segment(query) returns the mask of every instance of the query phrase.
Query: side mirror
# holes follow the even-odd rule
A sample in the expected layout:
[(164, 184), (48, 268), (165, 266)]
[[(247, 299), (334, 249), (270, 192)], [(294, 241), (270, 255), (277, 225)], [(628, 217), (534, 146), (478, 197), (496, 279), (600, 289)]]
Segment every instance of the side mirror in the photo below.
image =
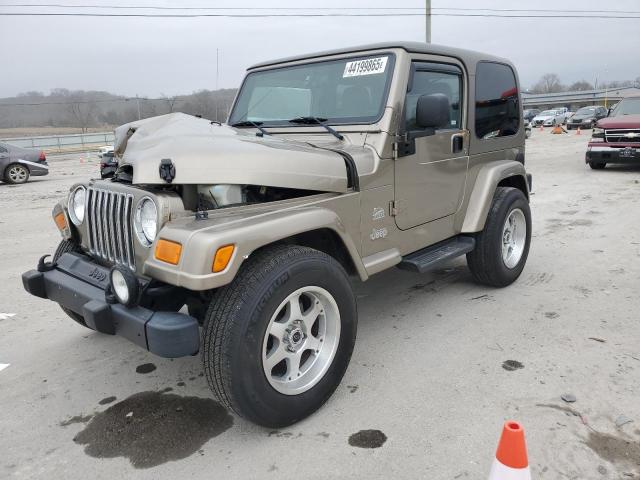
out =
[(416, 109), (416, 123), (419, 127), (424, 129), (429, 128), (435, 129), (450, 126), (450, 102), (446, 95), (442, 94), (432, 94), (430, 95), (423, 95), (419, 97)]

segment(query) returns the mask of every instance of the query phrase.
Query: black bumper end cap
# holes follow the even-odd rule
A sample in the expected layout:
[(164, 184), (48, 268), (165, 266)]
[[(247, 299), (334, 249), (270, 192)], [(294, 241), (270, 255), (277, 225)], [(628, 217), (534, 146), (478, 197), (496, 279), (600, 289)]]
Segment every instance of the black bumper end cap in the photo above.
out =
[(110, 305), (104, 302), (97, 300), (91, 300), (82, 306), (83, 313), (82, 315), (87, 325), (91, 328), (101, 333), (115, 335), (116, 331), (112, 319)]
[(43, 273), (36, 270), (31, 270), (22, 274), (22, 279), (23, 285), (26, 291), (31, 294), (38, 297), (46, 299), (47, 296), (44, 277)]
[(200, 344), (200, 338), (199, 325), (196, 319), (188, 315), (176, 312), (155, 312), (145, 326), (147, 342), (149, 351), (159, 356), (166, 358), (176, 358), (190, 355), (194, 355), (198, 353)]

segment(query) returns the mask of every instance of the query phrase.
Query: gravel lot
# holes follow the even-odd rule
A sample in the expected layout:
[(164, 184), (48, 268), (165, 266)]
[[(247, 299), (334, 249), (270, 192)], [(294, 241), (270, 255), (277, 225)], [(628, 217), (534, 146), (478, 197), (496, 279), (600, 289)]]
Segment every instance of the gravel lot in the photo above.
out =
[[(360, 314), (359, 337), (349, 370), (335, 395), (316, 415), (284, 431), (268, 431), (228, 414), (211, 400), (198, 357), (168, 361), (144, 352), (123, 339), (97, 334), (76, 325), (51, 303), (25, 294), (19, 274), (34, 267), (39, 256), (53, 251), (60, 238), (49, 215), (53, 204), (74, 183), (97, 173), (97, 159), (82, 163), (83, 155), (50, 157), (51, 174), (17, 187), (0, 184), (1, 216), (0, 364), (11, 364), (0, 373), (0, 478), (134, 478), (290, 478), (323, 479), (331, 478), (486, 479), (504, 419), (515, 419), (524, 423), (534, 479), (603, 479), (640, 478), (640, 347), (638, 281), (640, 275), (639, 166), (592, 171), (582, 161), (589, 134), (550, 135), (548, 130), (527, 140), (527, 167), (534, 176), (534, 236), (528, 264), (520, 280), (508, 289), (494, 290), (474, 285), (462, 259), (428, 276), (393, 269), (356, 286)], [(563, 402), (561, 394), (575, 394), (576, 403)], [(358, 448), (361, 442), (380, 448)]]

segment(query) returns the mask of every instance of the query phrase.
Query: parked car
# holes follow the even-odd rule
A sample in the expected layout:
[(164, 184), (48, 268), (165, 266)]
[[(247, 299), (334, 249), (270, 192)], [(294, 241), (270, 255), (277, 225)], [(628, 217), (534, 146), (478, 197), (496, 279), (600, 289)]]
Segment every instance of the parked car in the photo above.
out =
[(528, 121), (530, 122), (536, 116), (540, 113), (540, 109), (525, 109), (527, 110), (523, 110), (523, 118)]
[[(351, 48), (261, 63), (249, 69), (230, 112), (228, 126), (178, 112), (137, 121), (116, 128), (116, 152), (121, 161), (113, 179), (76, 183), (52, 213), (63, 238), (50, 264), (41, 259), (39, 269), (23, 273), (23, 284), (30, 294), (55, 301), (80, 325), (108, 334), (119, 335), (160, 356), (175, 358), (201, 353), (204, 372), (211, 389), (224, 406), (260, 425), (278, 428), (297, 422), (321, 407), (338, 386), (348, 366), (356, 339), (357, 305), (349, 275), (362, 281), (393, 266), (421, 273), (463, 254), (477, 283), (506, 288), (520, 276), (528, 256), (532, 230), (529, 202), (530, 177), (525, 170), (525, 136), (516, 71), (508, 60), (474, 52), (421, 43), (398, 42)], [(402, 352), (404, 339), (395, 345)]]
[(117, 158), (115, 156), (113, 149), (109, 151), (102, 154), (100, 164), (100, 168), (101, 178), (104, 179), (113, 177), (116, 171), (118, 164)]
[(583, 128), (593, 128), (599, 119), (607, 117), (607, 109), (601, 106), (591, 106), (587, 107), (584, 107), (578, 110), (575, 114), (567, 123), (567, 129), (569, 130), (580, 127)]
[(99, 148), (98, 154), (98, 158), (102, 159), (104, 155), (109, 153), (113, 153), (114, 149), (114, 147), (112, 146), (106, 145), (108, 146), (103, 146)]
[(530, 137), (532, 133), (532, 126), (530, 121), (526, 120), (524, 120), (525, 134), (525, 135), (527, 139), (530, 138)]
[(552, 109), (554, 110), (547, 110), (543, 111), (533, 118), (532, 122), (533, 126), (551, 126), (560, 125), (564, 123), (565, 119), (565, 112), (558, 110)]
[(42, 176), (47, 175), (49, 170), (45, 155), (43, 151), (23, 148), (5, 143), (0, 143), (0, 179), (9, 184), (19, 184), (26, 183), (30, 176)]
[(640, 96), (623, 98), (611, 111), (608, 116), (597, 121), (596, 126), (592, 132), (592, 137), (587, 148), (585, 161), (593, 169), (597, 170), (604, 169), (609, 163), (640, 163)]

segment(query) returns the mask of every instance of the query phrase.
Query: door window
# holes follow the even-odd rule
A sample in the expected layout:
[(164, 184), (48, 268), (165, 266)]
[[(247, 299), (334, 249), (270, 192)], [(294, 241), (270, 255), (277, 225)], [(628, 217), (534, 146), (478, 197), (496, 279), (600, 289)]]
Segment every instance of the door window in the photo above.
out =
[(462, 73), (458, 67), (434, 64), (430, 68), (429, 64), (414, 64), (411, 79), (410, 88), (406, 96), (405, 105), (405, 119), (406, 131), (418, 130), (419, 128), (416, 123), (416, 111), (418, 100), (422, 95), (444, 94), (448, 99), (450, 106), (450, 118), (448, 126), (440, 129), (461, 129), (462, 122), (461, 103)]
[(477, 64), (476, 75), (476, 98), (475, 121), (476, 137), (483, 139), (487, 139), (505, 136), (514, 135), (518, 132), (520, 115), (519, 97), (514, 73), (510, 67), (504, 64), (489, 62), (481, 62)]

